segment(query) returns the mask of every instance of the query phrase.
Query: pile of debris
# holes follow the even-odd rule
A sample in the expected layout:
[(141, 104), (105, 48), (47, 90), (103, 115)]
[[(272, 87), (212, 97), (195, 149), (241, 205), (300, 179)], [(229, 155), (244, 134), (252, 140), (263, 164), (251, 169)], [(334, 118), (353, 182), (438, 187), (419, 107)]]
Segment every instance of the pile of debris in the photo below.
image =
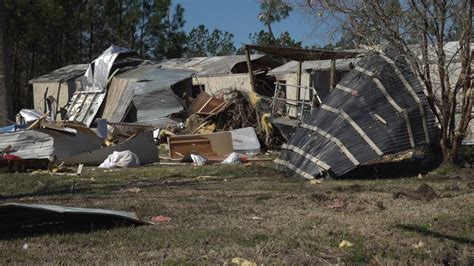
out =
[[(185, 62), (181, 62), (183, 68), (179, 68), (173, 60), (159, 63), (138, 59), (136, 51), (116, 46), (112, 46), (88, 65), (69, 66), (29, 82), (34, 84), (35, 105), (38, 109), (24, 109), (18, 114), (16, 123), (0, 129), (0, 145), (3, 149), (0, 162), (12, 171), (31, 169), (60, 169), (70, 165), (89, 165), (107, 168), (116, 167), (135, 167), (159, 162), (158, 144), (165, 142), (169, 152), (165, 159), (186, 161), (190, 158), (200, 158), (199, 163), (217, 161), (230, 162), (245, 161), (245, 152), (251, 156), (261, 152), (261, 143), (273, 148), (279, 144), (269, 121), (269, 99), (254, 93), (228, 88), (222, 91), (219, 97), (209, 95), (200, 88), (193, 87), (192, 78), (220, 74), (237, 72), (238, 80), (248, 76), (245, 72), (245, 61), (240, 57), (218, 58), (214, 60), (197, 60), (192, 68)], [(255, 64), (263, 69), (271, 62), (260, 56), (254, 56)], [(197, 70), (197, 63), (210, 68)], [(58, 85), (50, 83), (57, 75)], [(225, 62), (231, 64), (223, 68)]]
[[(137, 52), (113, 45), (89, 65), (68, 66), (32, 81), (35, 98), (35, 110), (21, 110), (16, 124), (0, 129), (1, 164), (11, 166), (14, 160), (24, 162), (26, 169), (29, 160), (45, 160), (50, 165), (99, 165), (103, 167), (134, 167), (158, 162), (159, 158), (201, 165), (210, 162), (242, 162), (266, 149), (282, 149), (280, 156), (275, 162), (280, 170), (310, 179), (323, 175), (342, 176), (355, 169), (379, 161), (387, 155), (425, 146), (436, 141), (436, 120), (429, 107), (421, 84), (406, 60), (389, 47), (379, 46), (377, 51), (332, 51), (309, 49), (268, 47), (249, 45), (245, 56), (174, 59), (156, 62), (137, 59)], [(265, 55), (250, 55), (250, 49), (292, 60), (283, 66)], [(167, 154), (158, 152), (167, 149)]]

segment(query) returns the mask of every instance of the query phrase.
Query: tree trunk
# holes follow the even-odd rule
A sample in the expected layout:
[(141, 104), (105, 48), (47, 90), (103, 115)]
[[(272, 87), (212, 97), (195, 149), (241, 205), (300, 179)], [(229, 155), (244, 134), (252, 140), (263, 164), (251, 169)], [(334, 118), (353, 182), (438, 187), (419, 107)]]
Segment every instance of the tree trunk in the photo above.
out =
[(7, 20), (6, 15), (6, 9), (5, 5), (4, 0), (0, 0), (0, 125), (4, 125), (8, 124), (8, 119), (10, 119), (9, 97), (9, 77), (7, 60), (9, 55), (8, 52), (8, 46), (6, 37), (6, 24)]

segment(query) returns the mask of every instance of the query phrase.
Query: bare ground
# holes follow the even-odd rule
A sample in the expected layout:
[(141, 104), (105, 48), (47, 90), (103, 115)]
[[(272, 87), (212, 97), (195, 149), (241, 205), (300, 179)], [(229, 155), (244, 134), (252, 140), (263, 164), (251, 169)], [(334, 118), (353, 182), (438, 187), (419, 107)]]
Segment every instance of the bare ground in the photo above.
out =
[[(321, 183), (311, 183), (298, 177), (286, 177), (275, 171), (271, 164), (256, 164), (251, 166), (207, 166), (194, 168), (190, 166), (154, 167), (108, 171), (89, 169), (80, 177), (53, 177), (48, 175), (8, 174), (0, 175), (0, 202), (37, 203), (134, 211), (142, 218), (149, 221), (152, 216), (163, 215), (171, 217), (171, 222), (152, 226), (131, 227), (80, 233), (62, 232), (47, 232), (0, 238), (0, 263), (75, 263), (82, 264), (99, 263), (226, 264), (236, 256), (261, 264), (370, 263), (435, 263), (474, 264), (474, 175), (471, 169), (442, 169), (421, 178), (362, 180), (325, 180)], [(343, 239), (354, 245), (340, 249), (339, 245)], [(129, 192), (128, 188), (139, 188), (141, 192)], [(28, 243), (28, 249), (21, 248)]]

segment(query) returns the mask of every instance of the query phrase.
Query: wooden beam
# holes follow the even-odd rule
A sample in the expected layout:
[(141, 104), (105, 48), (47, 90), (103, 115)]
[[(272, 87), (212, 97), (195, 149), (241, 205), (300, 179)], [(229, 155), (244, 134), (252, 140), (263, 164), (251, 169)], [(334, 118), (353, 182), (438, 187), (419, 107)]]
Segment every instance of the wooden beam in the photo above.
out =
[(255, 92), (256, 91), (255, 84), (254, 76), (251, 63), (250, 49), (246, 48), (248, 49), (245, 49), (246, 58), (248, 70), (251, 86), (253, 92)]
[(300, 97), (300, 93), (301, 87), (300, 89), (301, 84), (302, 74), (302, 61), (299, 61), (297, 67), (297, 86), (298, 86), (296, 94), (296, 98), (298, 101), (301, 100)]

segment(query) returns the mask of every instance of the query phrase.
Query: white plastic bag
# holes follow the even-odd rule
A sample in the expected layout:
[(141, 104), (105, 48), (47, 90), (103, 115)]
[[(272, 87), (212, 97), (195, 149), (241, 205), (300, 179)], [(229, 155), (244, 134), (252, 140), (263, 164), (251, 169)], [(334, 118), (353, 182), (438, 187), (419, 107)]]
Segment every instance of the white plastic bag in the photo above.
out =
[(99, 165), (99, 168), (106, 168), (108, 169), (117, 167), (126, 168), (131, 168), (140, 166), (140, 161), (137, 155), (129, 150), (125, 150), (127, 151), (115, 151), (106, 158), (103, 163)]
[(226, 159), (222, 161), (222, 164), (236, 164), (241, 163), (240, 158), (241, 155), (238, 153), (234, 152), (230, 154)]

